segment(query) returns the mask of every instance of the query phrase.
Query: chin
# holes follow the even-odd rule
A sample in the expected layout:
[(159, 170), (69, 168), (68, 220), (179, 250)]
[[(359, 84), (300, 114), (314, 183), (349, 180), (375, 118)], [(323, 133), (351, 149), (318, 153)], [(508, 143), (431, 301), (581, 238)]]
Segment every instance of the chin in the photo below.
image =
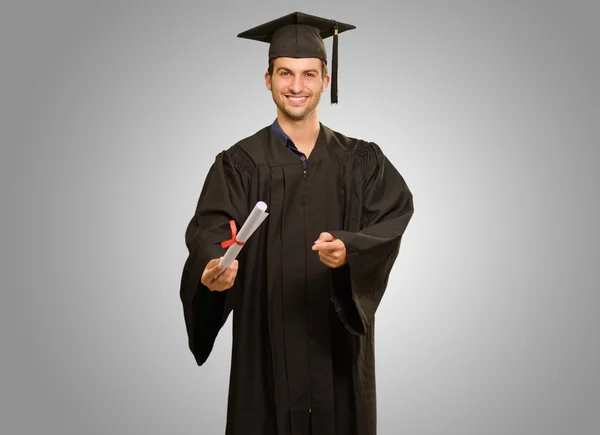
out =
[(293, 120), (303, 120), (309, 115), (311, 111), (306, 108), (302, 107), (302, 108), (292, 106), (292, 107), (288, 106), (285, 102), (282, 104), (277, 104), (278, 108), (285, 116)]
[(284, 109), (283, 111), (287, 117), (293, 120), (298, 121), (306, 119), (310, 114), (311, 112), (306, 110), (300, 111), (302, 112), (297, 112)]

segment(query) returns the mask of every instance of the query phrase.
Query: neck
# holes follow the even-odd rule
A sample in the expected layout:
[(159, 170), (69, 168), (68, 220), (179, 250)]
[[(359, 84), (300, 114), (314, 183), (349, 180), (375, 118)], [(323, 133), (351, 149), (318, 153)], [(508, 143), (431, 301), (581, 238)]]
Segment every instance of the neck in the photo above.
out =
[(310, 116), (302, 120), (293, 120), (287, 117), (278, 111), (277, 119), (279, 124), (282, 129), (291, 139), (294, 143), (299, 144), (315, 143), (320, 130), (320, 126), (317, 114), (315, 110)]

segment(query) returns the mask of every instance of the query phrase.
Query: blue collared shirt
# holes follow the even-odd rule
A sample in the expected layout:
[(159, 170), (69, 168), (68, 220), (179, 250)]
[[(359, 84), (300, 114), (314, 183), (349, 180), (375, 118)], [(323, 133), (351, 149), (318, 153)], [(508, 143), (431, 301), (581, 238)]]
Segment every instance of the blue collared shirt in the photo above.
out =
[(298, 150), (294, 143), (289, 137), (281, 128), (276, 118), (271, 127), (275, 135), (281, 142), (283, 144), (293, 153), (300, 159), (305, 170), (307, 166), (307, 160), (305, 154)]

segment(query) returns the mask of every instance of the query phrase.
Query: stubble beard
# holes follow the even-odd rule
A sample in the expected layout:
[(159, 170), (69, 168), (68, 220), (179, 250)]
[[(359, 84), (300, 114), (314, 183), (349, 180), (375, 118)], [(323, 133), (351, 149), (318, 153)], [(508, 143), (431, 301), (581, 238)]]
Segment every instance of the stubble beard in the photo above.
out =
[(275, 103), (278, 108), (285, 116), (294, 121), (300, 121), (305, 119), (309, 117), (315, 110), (318, 106), (321, 98), (322, 89), (318, 92), (311, 95), (309, 104), (301, 113), (289, 111), (286, 105), (286, 96), (277, 97), (273, 91), (272, 96)]

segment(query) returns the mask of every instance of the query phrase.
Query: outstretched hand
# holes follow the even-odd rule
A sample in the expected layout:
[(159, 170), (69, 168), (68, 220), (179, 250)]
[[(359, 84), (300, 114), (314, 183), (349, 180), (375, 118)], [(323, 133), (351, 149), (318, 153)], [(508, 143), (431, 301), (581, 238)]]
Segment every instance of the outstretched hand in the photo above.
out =
[(227, 290), (233, 286), (237, 274), (239, 263), (237, 259), (220, 275), (216, 276), (223, 268), (219, 261), (224, 257), (210, 260), (204, 270), (201, 279), (202, 284), (209, 288), (212, 291), (222, 291)]
[(312, 250), (317, 251), (321, 262), (332, 268), (337, 268), (343, 266), (347, 261), (347, 256), (346, 247), (342, 240), (336, 238), (331, 234), (327, 232), (322, 232), (319, 237), (314, 243)]

